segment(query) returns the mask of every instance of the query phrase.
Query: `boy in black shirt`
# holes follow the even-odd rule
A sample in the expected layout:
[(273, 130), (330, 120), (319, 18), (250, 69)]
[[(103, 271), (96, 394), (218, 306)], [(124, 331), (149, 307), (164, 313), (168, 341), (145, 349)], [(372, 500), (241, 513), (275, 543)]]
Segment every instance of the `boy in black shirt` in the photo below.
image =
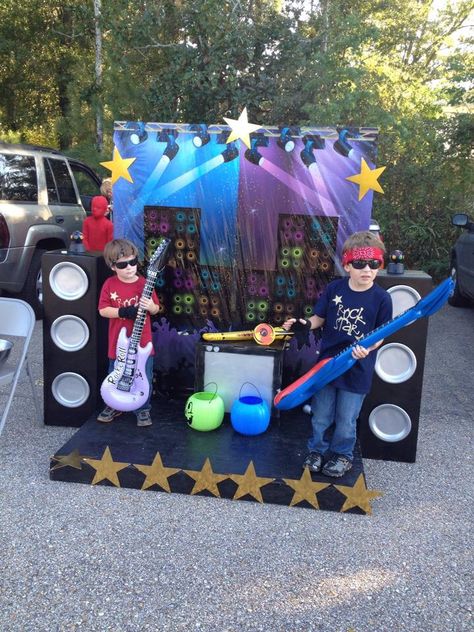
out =
[[(342, 265), (349, 276), (332, 282), (326, 288), (315, 306), (313, 315), (308, 319), (299, 319), (299, 327), (304, 326), (308, 329), (323, 328), (319, 360), (334, 356), (344, 349), (392, 318), (392, 301), (389, 293), (374, 283), (378, 270), (382, 266), (385, 248), (382, 242), (369, 231), (363, 231), (349, 236), (343, 247)], [(365, 395), (370, 391), (375, 363), (376, 355), (371, 353), (384, 342), (380, 341), (367, 349), (359, 344), (354, 347), (352, 354), (358, 361), (346, 372), (315, 394), (311, 403), (313, 434), (308, 443), (309, 452), (302, 466), (335, 478), (342, 476), (352, 467), (353, 451), (356, 440), (356, 424)], [(286, 320), (283, 327), (288, 330), (297, 320), (293, 318)]]

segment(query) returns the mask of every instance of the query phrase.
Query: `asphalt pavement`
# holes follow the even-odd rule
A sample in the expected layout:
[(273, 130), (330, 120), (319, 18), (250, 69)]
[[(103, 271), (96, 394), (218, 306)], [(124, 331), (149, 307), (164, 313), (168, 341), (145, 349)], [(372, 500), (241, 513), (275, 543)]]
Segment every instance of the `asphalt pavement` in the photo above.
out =
[[(460, 310), (447, 305), (430, 319), (416, 464), (363, 460), (369, 489), (383, 490), (383, 496), (372, 501), (372, 515), (356, 515), (212, 498), (49, 481), (49, 459), (76, 430), (71, 428), (46, 427), (35, 420), (31, 400), (16, 398), (0, 441), (0, 628), (1, 632), (102, 631), (187, 631), (442, 632), (472, 630), (472, 421), (474, 417), (474, 308)], [(41, 323), (37, 323), (30, 353), (36, 385), (42, 397), (42, 356)], [(19, 391), (29, 392), (26, 384)]]

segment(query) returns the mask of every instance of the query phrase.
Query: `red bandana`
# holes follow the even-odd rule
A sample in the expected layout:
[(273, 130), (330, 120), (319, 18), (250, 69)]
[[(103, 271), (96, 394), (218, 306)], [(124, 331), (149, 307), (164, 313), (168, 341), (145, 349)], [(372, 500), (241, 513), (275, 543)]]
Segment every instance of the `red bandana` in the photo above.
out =
[(368, 247), (360, 247), (354, 248), (343, 253), (342, 260), (342, 264), (346, 265), (355, 260), (380, 260), (383, 264), (384, 258), (382, 249), (366, 246)]

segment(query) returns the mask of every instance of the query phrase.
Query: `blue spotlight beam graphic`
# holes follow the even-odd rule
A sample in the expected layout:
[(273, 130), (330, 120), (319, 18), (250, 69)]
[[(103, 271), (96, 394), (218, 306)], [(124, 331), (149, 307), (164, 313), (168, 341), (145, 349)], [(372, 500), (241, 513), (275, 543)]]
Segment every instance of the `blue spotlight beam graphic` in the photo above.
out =
[(316, 190), (321, 201), (322, 208), (325, 215), (331, 215), (335, 216), (339, 214), (334, 204), (331, 199), (329, 191), (316, 161), (307, 168), (312, 178)]
[(317, 209), (322, 204), (323, 199), (327, 210), (324, 210), (325, 215), (330, 216), (338, 216), (339, 214), (335, 208), (330, 198), (320, 195), (315, 191), (303, 183), (298, 180), (293, 176), (266, 159), (260, 163), (260, 167), (269, 173)]
[(224, 159), (220, 153), (219, 155), (196, 167), (158, 188), (155, 192), (155, 198), (161, 202), (173, 194), (182, 189), (224, 163)]

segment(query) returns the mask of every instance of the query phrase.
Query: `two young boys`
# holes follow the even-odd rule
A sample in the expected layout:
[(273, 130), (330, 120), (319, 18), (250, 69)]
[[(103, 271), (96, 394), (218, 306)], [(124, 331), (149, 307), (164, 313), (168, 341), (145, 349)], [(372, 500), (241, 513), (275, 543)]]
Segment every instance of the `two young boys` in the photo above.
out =
[[(314, 308), (314, 314), (308, 319), (288, 319), (283, 326), (286, 330), (296, 326), (312, 329), (323, 328), (319, 360), (334, 356), (392, 318), (392, 301), (389, 293), (374, 283), (379, 268), (383, 265), (385, 248), (382, 242), (368, 230), (350, 236), (343, 246), (342, 265), (349, 276), (334, 281), (327, 286)], [(313, 433), (308, 443), (309, 452), (302, 465), (309, 469), (333, 477), (343, 476), (352, 466), (354, 448), (356, 440), (357, 419), (364, 399), (371, 387), (376, 357), (373, 353), (384, 341), (380, 341), (368, 348), (355, 344), (352, 354), (358, 361), (345, 373), (319, 391), (312, 399), (312, 423)], [(105, 261), (116, 274), (104, 283), (99, 300), (99, 314), (109, 319), (109, 370), (113, 371), (118, 335), (124, 325), (127, 329), (127, 335), (131, 334), (139, 305), (148, 312), (140, 343), (143, 347), (151, 338), (150, 314), (158, 313), (159, 305), (155, 291), (149, 300), (141, 296), (146, 280), (137, 274), (138, 252), (134, 244), (128, 240), (118, 239), (107, 243), (104, 252)], [(138, 426), (151, 425), (150, 409), (151, 388), (150, 397), (144, 406), (136, 412)], [(98, 421), (109, 422), (122, 413), (107, 406), (98, 417)], [(153, 354), (147, 359), (146, 372), (151, 385), (153, 366)]]

